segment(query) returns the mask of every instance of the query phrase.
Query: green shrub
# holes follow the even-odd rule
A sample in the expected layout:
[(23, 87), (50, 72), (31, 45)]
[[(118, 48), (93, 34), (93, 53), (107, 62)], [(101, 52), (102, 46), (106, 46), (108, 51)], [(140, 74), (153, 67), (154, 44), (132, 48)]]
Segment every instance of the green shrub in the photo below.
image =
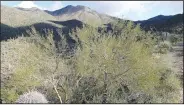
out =
[(171, 35), (169, 39), (171, 40), (169, 41), (173, 44), (176, 44), (180, 39), (180, 38), (174, 35)]
[[(135, 28), (135, 31), (131, 31), (126, 34), (122, 34), (122, 36), (113, 36), (110, 34), (104, 35), (106, 34), (100, 35), (90, 30), (85, 29), (84, 31), (80, 31), (79, 37), (83, 44), (82, 48), (78, 48), (76, 54), (75, 63), (76, 69), (80, 76), (88, 76), (86, 77), (92, 76), (100, 82), (103, 89), (102, 93), (94, 97), (101, 97), (100, 103), (103, 103), (105, 100), (105, 103), (139, 103), (143, 102), (147, 103), (154, 102), (152, 97), (155, 96), (156, 89), (154, 88), (160, 85), (160, 72), (163, 70), (162, 63), (152, 57), (152, 52), (153, 44), (150, 40), (149, 35), (143, 32), (139, 32), (138, 28)], [(127, 91), (126, 95), (121, 95), (117, 95), (116, 93), (120, 87), (120, 85)], [(144, 94), (138, 102), (138, 98), (128, 98), (133, 94), (139, 94), (140, 92)], [(141, 40), (137, 41), (136, 37), (136, 33), (142, 33), (141, 37), (144, 38)], [(161, 48), (166, 48), (168, 51), (169, 47), (166, 43), (161, 44)], [(133, 35), (127, 38), (123, 37), (129, 35)], [(82, 94), (84, 90), (83, 91), (77, 91)], [(95, 99), (91, 102), (95, 103)], [(122, 96), (121, 99), (117, 97)]]
[[(15, 52), (16, 56), (12, 56), (12, 60), (18, 64), (13, 67), (15, 68), (11, 68), (11, 74), (6, 75), (4, 76), (5, 78), (3, 82), (3, 86), (1, 94), (3, 100), (8, 103), (14, 103), (16, 98), (20, 95), (27, 91), (32, 89), (39, 88), (42, 86), (49, 87), (53, 87), (53, 85), (56, 85), (58, 80), (52, 79), (58, 77), (62, 74), (64, 75), (68, 75), (69, 73), (66, 68), (67, 68), (64, 63), (62, 59), (58, 59), (56, 51), (55, 44), (53, 40), (52, 33), (48, 33), (48, 34), (52, 34), (45, 38), (38, 35), (40, 34), (36, 33), (29, 33), (31, 37), (24, 38), (12, 39), (8, 40), (11, 44), (10, 46), (14, 48), (15, 49), (3, 49), (8, 51), (8, 54), (4, 53), (3, 51), (3, 59), (5, 57), (4, 56), (11, 57), (9, 56), (8, 55), (10, 53)], [(2, 65), (8, 65), (5, 63), (10, 63), (8, 62), (3, 62)], [(6, 91), (9, 91), (13, 94), (10, 94)], [(55, 97), (57, 98), (57, 93)], [(10, 78), (6, 77), (10, 76)], [(33, 32), (35, 31), (34, 29)]]
[(160, 83), (158, 87), (156, 87), (156, 91), (157, 90), (155, 95), (153, 97), (153, 101), (154, 99), (153, 103), (179, 103), (180, 101), (180, 94), (179, 96), (181, 87), (180, 85), (181, 83), (179, 80), (176, 76), (174, 72), (170, 70), (166, 69), (168, 70), (165, 70), (163, 71), (160, 79)]
[[(13, 66), (16, 68), (11, 68), (12, 70), (11, 77), (5, 81), (4, 82), (3, 80), (4, 84), (1, 94), (3, 100), (8, 103), (15, 102), (15, 99), (19, 95), (28, 90), (29, 89), (31, 89), (40, 85), (40, 80), (38, 79), (37, 70), (36, 72), (38, 65), (36, 64), (40, 61), (36, 60), (39, 59), (39, 57), (38, 56), (34, 56), (35, 54), (33, 53), (37, 51), (35, 50), (38, 50), (34, 45), (26, 43), (24, 39), (24, 42), (22, 39), (22, 42), (17, 42), (13, 43), (13, 41), (11, 46), (17, 46), (16, 44), (23, 44), (25, 45), (21, 47), (23, 48), (18, 49), (18, 47), (14, 49), (11, 49), (10, 52), (21, 52), (17, 54), (18, 58), (16, 62), (20, 65)], [(8, 94), (6, 93), (10, 93), (6, 91), (10, 91), (11, 93), (12, 94)], [(13, 58), (12, 58), (13, 60), (15, 59)], [(1, 64), (4, 65), (4, 64), (5, 63)], [(30, 58), (32, 59), (27, 59)], [(11, 97), (12, 97), (12, 98), (8, 98)], [(26, 50), (26, 54), (25, 52)], [(36, 57), (37, 59), (35, 59)]]
[[(48, 37), (42, 37), (33, 29), (30, 37), (19, 39), (13, 39), (9, 40), (14, 49), (9, 49), (7, 52), (18, 52), (16, 60), (13, 58), (11, 62), (15, 61), (19, 64), (14, 66), (14, 68), (9, 68), (12, 72), (7, 74), (10, 78), (6, 77), (3, 81), (3, 85), (1, 91), (1, 95), (3, 100), (8, 103), (14, 103), (18, 96), (32, 89), (36, 89), (45, 94), (50, 104), (51, 103), (156, 103), (175, 102), (179, 102), (178, 98), (175, 93), (179, 93), (180, 84), (174, 73), (167, 72), (165, 65), (160, 60), (152, 58), (153, 47), (156, 41), (152, 39), (152, 33), (147, 33), (141, 30), (140, 26), (135, 26), (131, 23), (124, 22), (119, 24), (122, 27), (114, 25), (120, 29), (116, 30), (123, 32), (116, 35), (114, 33), (98, 33), (96, 29), (91, 27), (87, 27), (81, 30), (77, 30), (76, 35), (71, 35), (73, 39), (77, 40), (78, 44), (77, 48), (73, 56), (66, 57), (57, 50), (63, 50), (56, 47), (57, 43), (53, 38), (53, 31), (48, 31)], [(159, 48), (164, 49), (170, 49), (170, 45), (165, 42), (164, 43), (160, 43)], [(10, 57), (11, 54), (6, 55), (4, 51), (2, 55), (5, 59), (5, 56)], [(8, 62), (3, 61), (2, 65), (7, 66)], [(4, 73), (6, 71), (4, 67), (3, 69)]]
[(167, 41), (163, 41), (165, 42), (160, 42), (156, 47), (154, 52), (158, 53), (165, 54), (169, 51), (172, 51), (172, 45)]

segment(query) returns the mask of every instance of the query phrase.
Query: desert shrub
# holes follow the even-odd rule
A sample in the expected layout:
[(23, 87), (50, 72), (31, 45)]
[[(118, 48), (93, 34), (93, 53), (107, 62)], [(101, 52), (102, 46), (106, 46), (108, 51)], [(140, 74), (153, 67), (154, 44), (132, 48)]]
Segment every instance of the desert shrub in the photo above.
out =
[(160, 84), (156, 87), (156, 91), (157, 90), (154, 96), (153, 97), (153, 103), (179, 103), (180, 101), (179, 89), (181, 89), (181, 85), (180, 87), (181, 82), (179, 80), (176, 76), (174, 72), (169, 69), (165, 69), (167, 70), (163, 70), (163, 72), (161, 74), (160, 80)]
[(172, 44), (176, 44), (180, 39), (179, 37), (175, 35), (171, 35), (169, 39)]
[[(12, 53), (13, 52), (17, 55), (13, 56), (12, 57), (12, 61), (13, 59), (15, 63), (14, 68), (9, 68), (11, 72), (8, 74), (6, 74), (4, 81), (1, 81), (4, 83), (2, 88), (1, 89), (1, 95), (3, 100), (8, 103), (15, 102), (15, 98), (19, 95), (26, 91), (28, 89), (33, 88), (40, 85), (40, 82), (38, 78), (37, 80), (37, 75), (34, 75), (38, 72), (36, 72), (37, 66), (35, 66), (39, 61), (35, 59), (34, 52), (34, 51), (39, 50), (32, 44), (30, 44), (26, 43), (26, 39), (22, 39), (17, 41), (12, 41), (14, 40), (13, 38), (10, 46), (15, 46), (17, 47), (12, 47), (15, 49), (10, 49), (8, 54)], [(29, 59), (29, 57), (32, 58), (33, 61), (29, 60), (26, 60), (28, 56)], [(6, 65), (6, 62), (3, 62), (2, 65)], [(21, 46), (20, 49), (18, 46)], [(11, 59), (10, 61), (12, 62)], [(26, 50), (26, 54), (25, 52)], [(20, 53), (17, 53), (18, 52)], [(7, 77), (9, 78), (6, 78)]]
[[(142, 31), (140, 26), (136, 26), (132, 23), (125, 22), (121, 24), (115, 24), (114, 28), (119, 26), (118, 33), (115, 31), (108, 33), (103, 32), (99, 33), (96, 28), (90, 27), (86, 27), (82, 30), (78, 30), (70, 36), (78, 42), (76, 50), (73, 56), (65, 57), (62, 53), (62, 47), (56, 47), (58, 46), (65, 45), (65, 43), (58, 43), (54, 40), (52, 31), (47, 31), (47, 37), (42, 37), (45, 35), (40, 35), (33, 29), (30, 33), (30, 37), (24, 38), (20, 41), (16, 39), (8, 41), (13, 42), (11, 46), (16, 46), (8, 52), (19, 52), (17, 60), (18, 64), (13, 68), (9, 78), (3, 80), (4, 83), (1, 92), (2, 99), (9, 103), (15, 102), (18, 97), (29, 90), (36, 89), (45, 94), (50, 104), (51, 103), (149, 103), (178, 102), (178, 97), (174, 97), (180, 87), (178, 84), (179, 82), (174, 73), (168, 73), (165, 66), (160, 60), (152, 58), (153, 49), (155, 42), (152, 37), (151, 33)], [(167, 43), (161, 46), (168, 49)], [(22, 45), (21, 49), (15, 44)], [(2, 65), (8, 65), (6, 61)]]
[(19, 96), (19, 97), (16, 102), (17, 103), (48, 103), (48, 102), (44, 95), (39, 92), (35, 91), (31, 91), (33, 92), (24, 93), (23, 95)]
[[(155, 88), (160, 85), (161, 71), (165, 68), (162, 67), (162, 63), (152, 57), (152, 51), (154, 43), (151, 39), (150, 33), (143, 32), (137, 27), (133, 28), (130, 22), (129, 25), (129, 31), (127, 33), (123, 33), (118, 36), (113, 36), (113, 33), (101, 34), (96, 33), (95, 30), (90, 30), (86, 29), (79, 32), (79, 37), (82, 43), (82, 48), (78, 48), (75, 58), (75, 67), (80, 76), (85, 77), (85, 76), (89, 77), (91, 76), (99, 81), (103, 90), (102, 93), (97, 95), (92, 98), (100, 97), (101, 99), (96, 101), (102, 103), (150, 103), (154, 102), (152, 97), (155, 96), (156, 89)], [(136, 35), (139, 35), (141, 38), (141, 40), (137, 40)], [(117, 94), (121, 89), (125, 91), (117, 95)], [(79, 94), (83, 94), (84, 90), (82, 91), (78, 91)], [(163, 47), (168, 49), (168, 46), (164, 44)], [(92, 103), (95, 103), (95, 100), (93, 100)], [(138, 97), (135, 97), (137, 93)], [(125, 36), (130, 36), (126, 38)], [(165, 98), (168, 100), (170, 98)]]
[[(54, 35), (53, 32), (48, 30), (46, 37), (35, 37), (37, 38), (33, 40), (35, 44), (40, 46), (38, 46), (41, 51), (43, 51), (42, 53), (45, 53), (45, 55), (39, 63), (41, 63), (41, 67), (39, 69), (41, 79), (43, 82), (42, 86), (51, 94), (47, 94), (46, 92), (48, 99), (52, 99), (53, 96), (51, 95), (55, 95), (55, 101), (49, 101), (52, 103), (66, 103), (67, 101), (71, 96), (72, 89), (74, 88), (75, 82), (78, 79), (75, 79), (74, 71), (72, 71), (71, 67), (68, 66), (67, 64), (67, 60), (63, 59), (65, 58), (62, 50), (66, 50), (63, 48), (64, 49), (59, 49), (63, 47), (62, 46), (58, 47), (57, 43), (58, 44), (54, 39)], [(62, 43), (63, 46), (65, 46), (65, 43)], [(35, 31), (34, 33), (36, 33)], [(38, 33), (37, 35), (39, 35)], [(61, 44), (60, 42), (59, 44)], [(40, 54), (42, 55), (44, 54)]]
[(70, 104), (71, 103), (85, 103), (83, 102), (88, 103), (97, 103), (94, 101), (94, 97), (100, 95), (98, 94), (102, 93), (103, 89), (102, 86), (96, 78), (87, 76), (88, 77), (83, 77), (78, 81), (78, 85), (76, 89), (74, 90), (71, 100)]
[(172, 51), (172, 46), (170, 42), (166, 41), (162, 42), (161, 42), (155, 47), (155, 51), (154, 52), (158, 53), (165, 54), (169, 51)]
[[(59, 84), (63, 85), (64, 81), (63, 80), (72, 73), (69, 70), (66, 66), (64, 61), (57, 52), (57, 47), (56, 49), (55, 43), (53, 39), (53, 34), (50, 30), (47, 34), (50, 34), (46, 37), (43, 37), (39, 34), (34, 29), (29, 33), (31, 37), (26, 37), (21, 40), (17, 39), (13, 39), (9, 40), (11, 42), (12, 40), (12, 42), (11, 46), (15, 46), (14, 49), (10, 49), (9, 52), (16, 52), (16, 53), (18, 57), (16, 62), (19, 64), (14, 67), (15, 68), (11, 68), (11, 73), (9, 74), (10, 78), (4, 79), (3, 83), (2, 93), (1, 91), (2, 100), (6, 100), (4, 101), (8, 103), (13, 103), (17, 97), (25, 92), (36, 88), (45, 87), (45, 89), (47, 89), (51, 88), (52, 92), (57, 93), (56, 95), (55, 93), (55, 98), (60, 98), (60, 102), (62, 96), (58, 95), (64, 92), (61, 91), (59, 94), (59, 90), (57, 86)], [(3, 65), (6, 65), (7, 62), (4, 62)], [(20, 48), (18, 47), (22, 45)], [(14, 57), (13, 55), (13, 59), (14, 61)], [(67, 94), (69, 93), (68, 91)]]

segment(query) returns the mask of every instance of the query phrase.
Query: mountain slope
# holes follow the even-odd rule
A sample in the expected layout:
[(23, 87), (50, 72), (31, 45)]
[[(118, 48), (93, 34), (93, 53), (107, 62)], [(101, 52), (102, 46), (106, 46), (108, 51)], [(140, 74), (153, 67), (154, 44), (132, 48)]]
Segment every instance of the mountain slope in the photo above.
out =
[(29, 25), (40, 22), (44, 22), (48, 20), (57, 20), (53, 16), (43, 11), (36, 8), (25, 9), (21, 8), (14, 8), (1, 5), (1, 23), (5, 24), (12, 27), (26, 26)]
[(136, 25), (137, 24), (139, 23), (145, 30), (151, 30), (152, 28), (156, 31), (164, 31), (174, 33), (183, 33), (183, 14), (178, 14), (176, 15), (167, 16), (159, 15), (157, 16), (149, 19), (147, 20), (139, 21), (135, 21)]
[[(17, 37), (17, 34), (22, 35), (28, 27), (33, 26), (36, 24), (38, 25), (37, 28), (42, 29), (46, 28), (49, 29), (54, 29), (51, 27), (61, 28), (65, 31), (63, 32), (66, 33), (73, 28), (78, 27), (85, 24), (86, 22), (86, 24), (98, 27), (98, 25), (102, 25), (102, 24), (110, 22), (116, 18), (112, 17), (102, 14), (100, 14), (95, 11), (94, 11), (87, 7), (81, 6), (72, 6), (70, 5), (64, 8), (54, 11), (44, 11), (34, 7), (35, 8), (28, 8), (30, 9), (25, 8), (13, 7), (9, 7), (1, 5), (1, 40)], [(48, 26), (49, 24), (49, 27), (45, 27)], [(10, 31), (11, 29), (11, 33)]]
[[(84, 23), (77, 20), (72, 20), (64, 22), (62, 21), (57, 21), (57, 19), (53, 16), (37, 8), (28, 8), (30, 9), (22, 8), (13, 8), (5, 6), (1, 6), (1, 40), (6, 40), (10, 38), (15, 38), (23, 34), (26, 36), (26, 30), (29, 30), (30, 26), (34, 26), (36, 29), (38, 31), (42, 33), (43, 28), (44, 29), (47, 29), (56, 31), (58, 29), (62, 29), (63, 33), (67, 34), (72, 28), (79, 27), (84, 24)], [(70, 24), (74, 24), (75, 25), (71, 27)], [(64, 23), (66, 24), (61, 24)]]
[(54, 11), (44, 11), (54, 16), (59, 20), (65, 21), (66, 20), (76, 19), (88, 24), (94, 26), (101, 25), (112, 21), (116, 18), (103, 14), (101, 14), (87, 7), (78, 5), (79, 6), (74, 6), (71, 5), (67, 6), (61, 9)]

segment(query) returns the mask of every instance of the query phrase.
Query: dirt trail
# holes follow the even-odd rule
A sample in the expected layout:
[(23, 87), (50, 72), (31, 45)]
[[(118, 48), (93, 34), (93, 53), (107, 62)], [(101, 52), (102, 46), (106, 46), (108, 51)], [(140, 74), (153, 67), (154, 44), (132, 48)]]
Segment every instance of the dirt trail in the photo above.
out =
[(172, 52), (168, 52), (165, 56), (164, 54), (164, 59), (166, 62), (164, 63), (167, 63), (167, 66), (172, 69), (172, 70), (178, 74), (183, 74), (183, 42), (179, 42), (171, 48), (173, 48), (173, 51)]
[(166, 53), (168, 54), (163, 55), (163, 60), (165, 64), (166, 64), (169, 69), (170, 67), (172, 71), (173, 70), (180, 79), (182, 82), (182, 87), (180, 91), (181, 101), (182, 104), (183, 102), (183, 42), (178, 42), (177, 44), (173, 46), (173, 51)]

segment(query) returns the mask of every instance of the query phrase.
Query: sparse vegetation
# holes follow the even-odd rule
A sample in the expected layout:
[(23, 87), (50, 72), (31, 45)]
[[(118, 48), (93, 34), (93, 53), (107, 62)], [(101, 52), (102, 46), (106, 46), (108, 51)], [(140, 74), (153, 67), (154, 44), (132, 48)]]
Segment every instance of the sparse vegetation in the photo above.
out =
[(136, 21), (126, 20), (99, 13), (85, 6), (70, 6), (54, 11), (44, 11), (37, 8), (31, 8), (27, 9), (1, 6), (2, 15), (1, 24), (1, 99), (3, 103), (55, 103), (59, 104), (78, 103), (133, 103), (181, 103), (183, 93), (181, 93), (183, 81), (183, 69), (180, 62), (183, 55), (181, 47), (183, 47), (183, 24), (183, 14), (168, 16), (160, 15), (144, 21)]
[[(147, 33), (141, 30), (140, 26), (135, 26), (129, 22), (127, 24), (119, 23), (113, 25), (120, 28), (116, 31), (110, 32), (103, 32), (99, 33), (96, 28), (89, 27), (85, 27), (82, 29), (78, 29), (70, 34), (70, 37), (74, 39), (77, 43), (76, 48), (72, 56), (65, 55), (64, 53), (67, 43), (54, 41), (53, 31), (47, 31), (46, 35), (40, 35), (33, 27), (32, 31), (27, 31), (30, 35), (30, 37), (19, 37), (16, 39), (11, 39), (2, 42), (3, 51), (1, 55), (2, 57), (2, 68), (3, 75), (1, 92), (2, 100), (7, 103), (15, 103), (20, 95), (33, 89), (37, 89), (47, 97), (49, 103), (173, 103), (177, 103), (180, 101), (177, 96), (180, 86), (180, 81), (176, 78), (174, 73), (168, 73), (167, 68), (159, 59), (155, 59), (152, 57), (153, 49), (156, 43), (152, 38), (151, 33)], [(162, 43), (159, 48), (168, 50), (171, 47), (166, 43)], [(12, 68), (5, 68), (11, 61), (15, 63)], [(61, 37), (65, 40), (65, 37), (62, 36), (62, 32), (60, 32)], [(11, 56), (13, 52), (17, 56)], [(57, 47), (58, 44), (64, 47)], [(117, 31), (122, 31), (124, 32), (117, 33)], [(8, 45), (9, 49), (6, 49)], [(6, 61), (7, 58), (10, 61)]]
[(155, 53), (158, 53), (165, 54), (169, 51), (172, 50), (172, 47), (170, 42), (166, 41), (162, 42), (159, 43), (159, 44), (155, 46), (156, 48), (155, 49)]
[(178, 36), (171, 35), (173, 36), (170, 36), (170, 41), (173, 45), (177, 43), (178, 41), (182, 41), (181, 40)]

